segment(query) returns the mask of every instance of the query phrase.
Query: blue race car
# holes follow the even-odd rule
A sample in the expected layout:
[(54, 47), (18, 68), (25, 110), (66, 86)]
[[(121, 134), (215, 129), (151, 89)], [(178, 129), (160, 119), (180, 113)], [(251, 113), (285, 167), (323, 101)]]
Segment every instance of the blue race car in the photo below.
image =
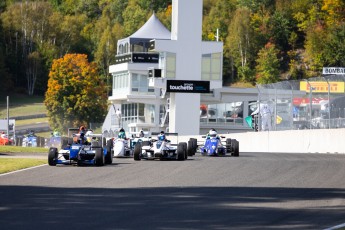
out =
[[(62, 164), (66, 165), (77, 164), (78, 166), (85, 165), (91, 165), (102, 166), (105, 164), (112, 164), (113, 158), (112, 152), (107, 149), (103, 144), (103, 138), (102, 134), (91, 134), (87, 135), (79, 134), (73, 134), (73, 143), (62, 147), (59, 151), (56, 147), (50, 147), (48, 155), (48, 164), (51, 166), (55, 166), (58, 164)], [(91, 142), (86, 139), (91, 139)]]
[(25, 135), (22, 142), (22, 147), (37, 147), (37, 137), (33, 131), (30, 131), (29, 134)]
[(232, 139), (228, 138), (226, 139), (225, 143), (222, 143), (221, 139), (226, 137), (216, 135), (218, 136), (210, 137), (202, 136), (206, 139), (203, 145), (203, 146), (200, 147), (200, 151), (202, 155), (207, 156), (226, 156), (227, 153), (230, 153), (232, 157), (233, 156), (238, 157), (239, 155), (239, 143), (236, 139)]
[(51, 134), (53, 135), (48, 139), (46, 139), (46, 146), (47, 148), (54, 147), (58, 148), (61, 147), (62, 142), (62, 138), (60, 134), (55, 132)]

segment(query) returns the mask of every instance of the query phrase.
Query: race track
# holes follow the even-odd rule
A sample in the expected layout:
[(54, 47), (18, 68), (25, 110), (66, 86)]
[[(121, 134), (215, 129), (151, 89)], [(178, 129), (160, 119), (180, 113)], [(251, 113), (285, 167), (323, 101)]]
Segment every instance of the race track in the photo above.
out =
[(44, 166), (0, 176), (0, 226), (7, 226), (3, 229), (168, 229), (323, 229), (345, 223), (345, 155), (261, 153), (241, 153), (239, 158), (232, 157), (214, 158), (194, 156), (183, 162), (173, 161), (148, 161), (144, 160), (137, 162), (132, 159), (114, 159), (114, 164), (102, 167), (52, 166)]

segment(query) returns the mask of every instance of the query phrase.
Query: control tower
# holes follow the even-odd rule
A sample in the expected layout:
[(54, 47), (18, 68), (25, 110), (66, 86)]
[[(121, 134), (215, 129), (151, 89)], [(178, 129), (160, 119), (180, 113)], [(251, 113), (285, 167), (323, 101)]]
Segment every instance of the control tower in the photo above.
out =
[(171, 40), (153, 40), (151, 44), (151, 50), (155, 51), (160, 53), (159, 67), (162, 73), (157, 77), (154, 76), (149, 80), (150, 86), (161, 88), (163, 95), (170, 94), (169, 104), (169, 132), (176, 132), (182, 135), (194, 135), (199, 134), (200, 126), (200, 103), (201, 93), (209, 93), (216, 88), (222, 88), (222, 72), (223, 42), (202, 41), (202, 22), (203, 0), (172, 0), (172, 19)]

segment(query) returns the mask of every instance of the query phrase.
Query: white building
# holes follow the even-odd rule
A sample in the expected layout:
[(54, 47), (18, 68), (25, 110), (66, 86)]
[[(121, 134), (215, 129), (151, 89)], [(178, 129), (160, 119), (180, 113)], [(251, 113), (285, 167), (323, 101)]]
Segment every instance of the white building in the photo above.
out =
[[(118, 41), (116, 63), (108, 68), (113, 77), (112, 94), (109, 98), (111, 106), (102, 128), (103, 133), (115, 133), (121, 127), (130, 132), (137, 132), (142, 129), (149, 132), (167, 130), (184, 135), (189, 135), (206, 133), (211, 127), (226, 132), (242, 130), (246, 131), (251, 130), (243, 120), (250, 112), (250, 102), (257, 100), (257, 88), (245, 89), (222, 87), (223, 42), (202, 41), (202, 0), (173, 0), (172, 27), (172, 32), (167, 30), (154, 14), (139, 30), (129, 37)], [(199, 84), (206, 83), (206, 93), (190, 93), (186, 91), (180, 92), (171, 91), (167, 85), (176, 83), (189, 87), (190, 83), (196, 83), (192, 87), (197, 88)], [(121, 116), (115, 115), (118, 108), (121, 112)], [(149, 69), (152, 75), (149, 76)]]

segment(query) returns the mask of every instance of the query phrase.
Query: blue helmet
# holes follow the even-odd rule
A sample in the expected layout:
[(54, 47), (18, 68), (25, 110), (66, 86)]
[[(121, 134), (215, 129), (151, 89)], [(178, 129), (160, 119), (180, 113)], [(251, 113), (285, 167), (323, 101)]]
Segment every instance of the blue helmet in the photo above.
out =
[(164, 131), (161, 131), (159, 135), (158, 134), (158, 138), (160, 141), (164, 141), (165, 139), (165, 135)]
[(125, 132), (119, 132), (118, 137), (119, 138), (125, 139), (126, 137)]
[(160, 141), (164, 141), (165, 139), (165, 134), (160, 134), (158, 137), (158, 138)]

